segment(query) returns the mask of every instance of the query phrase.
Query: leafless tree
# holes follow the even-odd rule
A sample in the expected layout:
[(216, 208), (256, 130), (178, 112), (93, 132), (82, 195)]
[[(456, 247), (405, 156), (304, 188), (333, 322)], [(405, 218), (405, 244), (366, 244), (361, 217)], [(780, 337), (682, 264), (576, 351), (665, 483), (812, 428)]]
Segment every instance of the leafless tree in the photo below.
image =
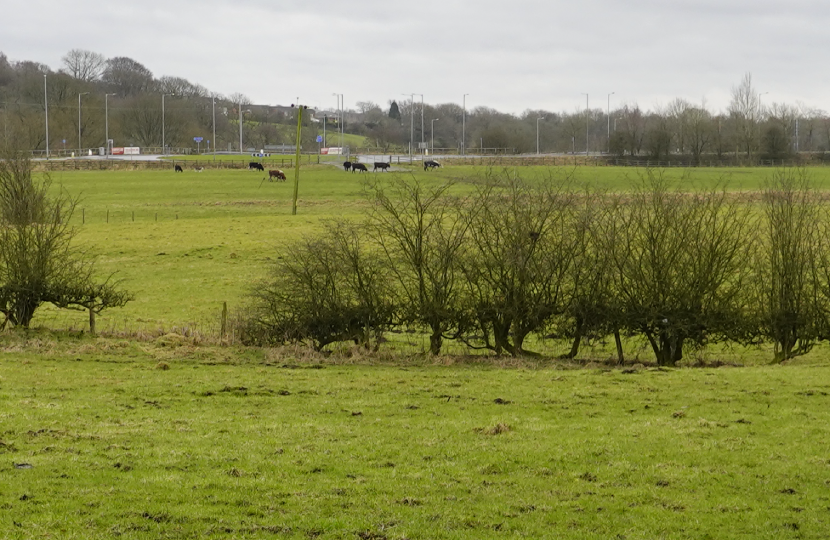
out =
[(61, 59), (67, 71), (72, 77), (85, 82), (91, 82), (99, 79), (103, 73), (106, 65), (106, 60), (103, 55), (91, 51), (79, 49), (72, 49)]
[(434, 356), (440, 353), (444, 339), (456, 339), (464, 326), (463, 318), (459, 309), (462, 284), (460, 264), (469, 220), (462, 220), (457, 209), (466, 206), (469, 213), (473, 211), (468, 200), (448, 196), (451, 182), (428, 188), (421, 180), (396, 177), (389, 182), (379, 181), (371, 185), (369, 194), (375, 202), (370, 217), (373, 236), (385, 255), (390, 277), (393, 277), (404, 299), (401, 317), (404, 322), (428, 328), (430, 333), (430, 351)]
[(394, 307), (383, 267), (376, 255), (364, 245), (365, 236), (358, 226), (345, 222), (326, 223), (323, 235), (308, 236), (292, 244), (288, 248), (272, 267), (269, 277), (254, 286), (250, 293), (251, 304), (246, 315), (244, 342), (258, 344), (279, 344), (289, 342), (308, 342), (318, 351), (332, 343), (349, 340), (370, 348), (377, 348), (384, 332), (392, 323)]
[(579, 195), (571, 234), (576, 242), (576, 248), (569, 274), (570, 283), (568, 287), (569, 296), (563, 316), (554, 320), (553, 328), (555, 337), (568, 337), (572, 339), (571, 350), (562, 357), (575, 359), (583, 339), (599, 339), (611, 334), (615, 336), (619, 361), (624, 361), (619, 330), (622, 326), (619, 306), (613, 287), (613, 256), (604, 244), (614, 245), (615, 205), (621, 201), (619, 197), (587, 190)]
[(827, 336), (827, 293), (828, 261), (826, 255), (828, 248), (826, 211), (806, 169), (781, 169), (774, 173), (763, 191), (764, 218), (756, 261), (752, 266), (758, 270), (753, 282), (758, 313), (760, 337), (774, 344), (774, 362), (781, 362), (810, 352), (817, 341)]
[(110, 277), (101, 282), (95, 279), (94, 259), (73, 245), (76, 230), (68, 224), (77, 201), (63, 192), (52, 196), (48, 178), (40, 182), (33, 180), (31, 162), (23, 152), (5, 147), (0, 162), (0, 312), (5, 316), (0, 328), (9, 324), (28, 328), (38, 308), (46, 302), (58, 307), (86, 309), (90, 311), (90, 330), (94, 332), (94, 314), (106, 308), (122, 306), (131, 299), (131, 295), (120, 288), (120, 284)]
[(127, 57), (116, 57), (107, 60), (105, 68), (101, 76), (101, 80), (114, 92), (123, 98), (140, 94), (150, 91), (154, 83), (152, 72), (139, 62)]
[(728, 109), (734, 123), (737, 148), (735, 152), (743, 150), (748, 159), (758, 150), (760, 136), (758, 126), (763, 117), (760, 96), (753, 87), (751, 74), (747, 72), (740, 84), (732, 88), (732, 99), (729, 105)]
[(564, 310), (567, 297), (568, 274), (577, 248), (577, 242), (571, 233), (574, 197), (570, 187), (570, 179), (549, 179), (529, 184), (513, 173), (506, 171), (478, 190), (476, 210), (467, 214), (470, 248), (463, 264), (469, 309), (477, 331), (461, 338), (471, 347), (488, 349), (498, 354), (507, 353), (516, 356), (529, 353), (523, 348), (526, 337), (531, 333), (542, 329), (550, 317)]
[(702, 156), (710, 147), (715, 135), (715, 128), (711, 113), (706, 109), (705, 103), (698, 107), (690, 107), (684, 110), (684, 128), (685, 126), (684, 138), (691, 154), (694, 165), (699, 165)]
[(742, 271), (746, 266), (749, 231), (749, 209), (724, 191), (686, 193), (677, 189), (660, 170), (649, 170), (637, 182), (624, 204), (615, 205), (614, 235), (606, 237), (606, 247), (613, 259), (615, 290), (622, 308), (624, 324), (630, 331), (644, 335), (651, 345), (658, 363), (662, 365), (674, 365), (683, 358), (684, 346), (690, 343), (697, 346), (730, 336), (739, 320), (741, 308)]

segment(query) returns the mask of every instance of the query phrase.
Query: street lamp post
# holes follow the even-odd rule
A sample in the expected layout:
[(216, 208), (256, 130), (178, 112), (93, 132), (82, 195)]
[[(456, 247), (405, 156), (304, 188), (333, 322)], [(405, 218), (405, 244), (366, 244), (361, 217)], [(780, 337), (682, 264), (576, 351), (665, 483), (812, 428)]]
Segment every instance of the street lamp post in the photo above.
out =
[(216, 159), (216, 127), (215, 104), (215, 96), (212, 96), (212, 114), (213, 122), (212, 120), (213, 136), (213, 161), (217, 160)]
[(432, 152), (434, 156), (434, 122), (440, 120), (436, 118), (431, 120), (431, 142)]
[(763, 95), (769, 94), (768, 90), (767, 92), (760, 93), (758, 96), (758, 119), (759, 123), (762, 119), (763, 113), (762, 101), (761, 99)]
[(424, 107), (423, 94), (416, 94), (421, 96), (421, 148), (422, 146), (423, 148), (425, 140), (424, 142), (425, 135), (424, 130)]
[(49, 139), (48, 116), (48, 109), (47, 86), (47, 77), (44, 72), (44, 93), (45, 115), (45, 122), (46, 144), (46, 154), (47, 160), (49, 157)]
[(110, 155), (110, 146), (108, 132), (108, 97), (118, 95), (114, 93), (105, 93), (105, 153), (108, 160)]
[(540, 155), (540, 146), (539, 127), (539, 121), (545, 119), (545, 117), (538, 117), (536, 121), (536, 137), (537, 155)]
[(162, 153), (166, 156), (166, 151), (165, 128), (165, 95), (175, 96), (175, 93), (171, 93), (165, 94), (163, 92), (162, 97)]
[(409, 160), (412, 164), (413, 155), (414, 135), (414, 96), (418, 94), (410, 93), (412, 94), (401, 94), (405, 96), (410, 96), (410, 132), (409, 155)]
[(608, 94), (607, 114), (607, 120), (608, 122), (607, 133), (608, 152), (610, 155), (610, 100), (610, 96), (615, 94), (615, 92), (612, 92)]
[(243, 151), (243, 121), (242, 104), (241, 99), (238, 105), (239, 117), (239, 149), (241, 155)]
[(464, 94), (463, 97), (462, 121), (462, 132), (461, 149), (461, 153), (463, 157), (465, 154), (465, 128), (466, 106), (466, 97), (470, 94)]
[(79, 157), (82, 151), (81, 126), (81, 96), (89, 94), (89, 92), (82, 92), (84, 93), (79, 93), (78, 98), (78, 120), (79, 118), (78, 125), (78, 138), (79, 142), (78, 149)]
[(586, 97), (586, 158), (588, 157), (589, 153), (589, 93), (583, 93)]
[(338, 98), (337, 103), (338, 118), (340, 130), (340, 151), (342, 156), (344, 143), (343, 140), (343, 113), (342, 108), (343, 98), (343, 94), (333, 93), (332, 95)]
[(758, 131), (759, 142), (760, 140), (762, 127), (761, 124), (763, 120), (763, 112), (762, 99), (761, 101), (762, 96), (768, 94), (768, 90), (767, 92), (759, 93), (758, 96), (758, 113), (757, 117)]

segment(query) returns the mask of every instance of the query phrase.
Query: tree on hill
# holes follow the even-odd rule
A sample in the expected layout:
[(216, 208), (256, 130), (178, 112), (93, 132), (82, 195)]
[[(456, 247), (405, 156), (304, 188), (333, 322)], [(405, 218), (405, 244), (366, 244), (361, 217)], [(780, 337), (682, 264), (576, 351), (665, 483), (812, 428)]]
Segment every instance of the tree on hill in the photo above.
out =
[(400, 121), (401, 119), (401, 115), (398, 104), (393, 100), (390, 105), (388, 116), (393, 119)]
[(154, 83), (152, 72), (140, 63), (130, 58), (124, 57), (116, 57), (108, 60), (105, 68), (102, 74), (101, 78), (109, 87), (109, 89), (116, 93), (121, 97), (125, 97), (143, 93), (151, 89)]
[(78, 49), (72, 49), (61, 59), (67, 71), (74, 78), (87, 82), (97, 80), (102, 74), (107, 63), (105, 57), (101, 54), (90, 51)]

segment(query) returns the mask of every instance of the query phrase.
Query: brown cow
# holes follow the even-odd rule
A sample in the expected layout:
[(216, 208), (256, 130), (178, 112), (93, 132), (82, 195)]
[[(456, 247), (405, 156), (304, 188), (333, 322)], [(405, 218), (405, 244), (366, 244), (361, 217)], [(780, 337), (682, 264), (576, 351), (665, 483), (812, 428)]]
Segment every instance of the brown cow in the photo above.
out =
[(281, 170), (277, 169), (278, 170), (269, 170), (269, 181), (274, 181), (272, 180), (276, 177), (277, 180), (281, 181), (285, 181), (286, 177), (285, 173)]

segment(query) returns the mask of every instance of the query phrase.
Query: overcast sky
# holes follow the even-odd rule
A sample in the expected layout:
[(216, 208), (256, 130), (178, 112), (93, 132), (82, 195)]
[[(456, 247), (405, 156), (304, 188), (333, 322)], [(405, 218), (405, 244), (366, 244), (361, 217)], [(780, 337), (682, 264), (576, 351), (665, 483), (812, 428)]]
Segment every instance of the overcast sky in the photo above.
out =
[(652, 110), (680, 97), (718, 111), (726, 109), (732, 90), (748, 72), (765, 105), (776, 102), (830, 110), (830, 4), (825, 0), (512, 0), (422, 0), (402, 2), (391, 0), (223, 0), (136, 2), (0, 0), (0, 49), (11, 61), (32, 60), (60, 69), (62, 56), (72, 48), (92, 50), (107, 57), (127, 56), (145, 65), (156, 76), (180, 76), (224, 95), (241, 92), (258, 104), (286, 105), (297, 101), (316, 108), (336, 108), (334, 93), (343, 94), (348, 109), (360, 101), (372, 101), (386, 108), (390, 100), (408, 100), (401, 94), (421, 93), (426, 104), (461, 103), (465, 93), (467, 109), (484, 106), (519, 115), (530, 108), (569, 113), (585, 107), (585, 93), (589, 94), (591, 108), (606, 108), (610, 92), (612, 108), (631, 103)]

